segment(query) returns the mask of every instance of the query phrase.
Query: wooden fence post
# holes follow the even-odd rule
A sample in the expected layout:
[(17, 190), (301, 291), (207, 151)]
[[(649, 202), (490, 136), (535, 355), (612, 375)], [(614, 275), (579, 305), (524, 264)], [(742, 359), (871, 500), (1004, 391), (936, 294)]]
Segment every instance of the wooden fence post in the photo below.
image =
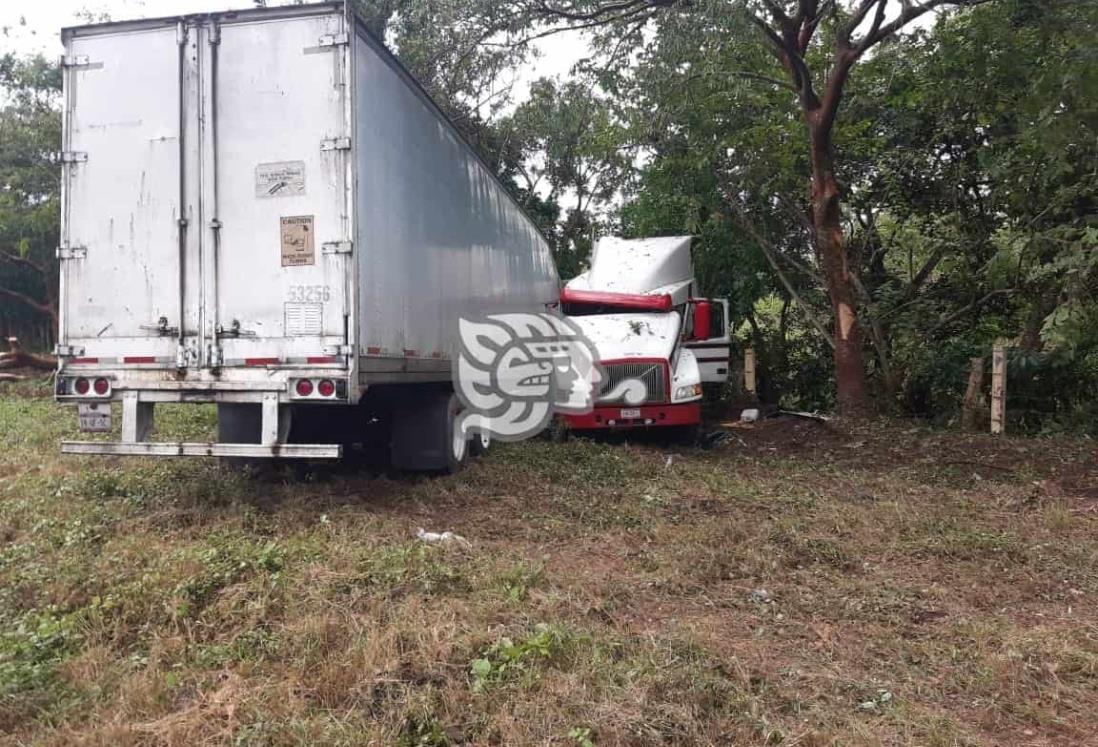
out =
[(757, 393), (756, 374), (756, 357), (754, 348), (749, 348), (745, 350), (744, 367), (744, 387), (747, 392), (753, 395)]
[(1005, 432), (1006, 414), (1006, 368), (1007, 360), (1006, 345), (999, 344), (994, 347), (992, 361), (991, 415), (991, 433), (996, 434), (1001, 434)]

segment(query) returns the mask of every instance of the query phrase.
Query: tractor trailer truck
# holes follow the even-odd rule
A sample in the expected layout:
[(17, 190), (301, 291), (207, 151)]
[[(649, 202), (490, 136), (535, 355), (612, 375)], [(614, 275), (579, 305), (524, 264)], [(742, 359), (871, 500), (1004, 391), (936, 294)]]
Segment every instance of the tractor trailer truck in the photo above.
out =
[[(62, 442), (65, 453), (114, 455), (337, 458), (346, 444), (374, 439), (388, 445), (395, 467), (416, 470), (446, 470), (460, 465), (466, 447), (451, 437), (456, 408), (449, 368), (460, 318), (511, 312), (542, 312), (559, 299), (560, 286), (549, 246), (537, 228), (431, 98), (346, 4), (341, 2), (93, 25), (64, 29), (63, 216), (58, 258), (61, 264), (58, 401), (78, 405), (82, 430), (119, 433), (111, 418), (121, 415), (120, 436)], [(216, 403), (219, 440), (190, 444), (155, 439), (155, 406), (162, 403)]]
[(664, 237), (629, 240), (607, 236), (596, 243), (588, 270), (568, 282), (561, 294), (562, 311), (580, 329), (595, 349), (604, 372), (594, 410), (587, 414), (562, 416), (568, 428), (575, 430), (676, 428), (690, 434), (701, 424), (701, 403), (705, 386), (723, 384), (729, 379), (730, 341), (727, 299), (700, 298), (691, 258), (692, 237)]

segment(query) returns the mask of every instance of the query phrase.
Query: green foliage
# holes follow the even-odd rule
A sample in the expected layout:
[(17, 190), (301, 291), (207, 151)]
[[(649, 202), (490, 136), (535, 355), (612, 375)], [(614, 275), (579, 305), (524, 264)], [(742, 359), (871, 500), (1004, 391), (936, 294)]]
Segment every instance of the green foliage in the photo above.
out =
[(429, 712), (415, 713), (409, 716), (396, 742), (396, 747), (446, 747), (452, 743), (439, 719)]
[(461, 566), (454, 563), (444, 548), (416, 542), (406, 545), (381, 547), (367, 554), (359, 563), (360, 574), (358, 583), (368, 586), (389, 589), (405, 588), (426, 594), (444, 594), (463, 590), (468, 587), (468, 580)]
[(531, 565), (524, 561), (520, 562), (503, 574), (500, 579), (501, 584), (504, 594), (509, 601), (516, 603), (524, 601), (527, 597), (531, 589), (541, 586), (545, 583), (545, 568), (543, 562)]
[(43, 687), (52, 682), (58, 665), (68, 657), (79, 639), (78, 629), (72, 616), (64, 615), (52, 610), (32, 611), (11, 625), (4, 621), (5, 627), (0, 633), (0, 698), (28, 690)]
[(58, 244), (60, 168), (51, 158), (52, 153), (60, 149), (61, 118), (59, 105), (61, 82), (60, 67), (40, 57), (19, 58), (8, 52), (0, 56), (0, 313), (9, 319), (27, 321), (50, 315), (56, 307), (55, 296), (57, 274), (54, 251)]
[(482, 692), (495, 685), (533, 674), (538, 663), (563, 655), (571, 644), (571, 636), (561, 628), (539, 623), (530, 635), (517, 642), (507, 637), (501, 638), (470, 663), (470, 673), (474, 692)]

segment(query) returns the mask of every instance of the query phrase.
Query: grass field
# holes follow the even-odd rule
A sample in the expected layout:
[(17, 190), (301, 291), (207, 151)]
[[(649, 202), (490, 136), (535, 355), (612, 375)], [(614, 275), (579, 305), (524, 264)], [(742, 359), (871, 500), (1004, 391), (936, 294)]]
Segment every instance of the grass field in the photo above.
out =
[[(461, 476), (436, 479), (366, 474), (347, 468), (318, 468), (251, 479), (207, 461), (93, 460), (58, 456), (56, 442), (74, 431), (74, 415), (32, 389), (0, 391), (0, 740), (16, 744), (448, 745), (1098, 745), (1098, 451), (1092, 443), (963, 437), (896, 422), (846, 429), (801, 421), (770, 421), (708, 451), (661, 445), (532, 442), (499, 447)], [(215, 426), (210, 409), (193, 406), (160, 410), (160, 431), (174, 437), (201, 438)], [(417, 528), (461, 533), (469, 544), (427, 545), (414, 539)]]

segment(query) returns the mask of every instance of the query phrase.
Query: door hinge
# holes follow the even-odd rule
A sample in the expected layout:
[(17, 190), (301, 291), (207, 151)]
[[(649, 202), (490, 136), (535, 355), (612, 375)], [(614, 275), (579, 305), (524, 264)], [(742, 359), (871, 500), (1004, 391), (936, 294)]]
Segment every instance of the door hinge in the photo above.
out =
[(58, 247), (56, 250), (56, 257), (60, 260), (66, 260), (85, 259), (87, 255), (87, 247)]
[(334, 34), (326, 34), (321, 36), (318, 41), (318, 47), (322, 48), (343, 46), (349, 44), (350, 40), (348, 32)]
[(341, 356), (352, 357), (354, 354), (354, 345), (338, 345), (336, 346), (327, 346), (323, 348), (323, 354), (330, 356)]
[(322, 253), (330, 255), (349, 254), (353, 253), (353, 242), (349, 240), (332, 242), (326, 242), (322, 244)]
[(88, 153), (84, 152), (70, 151), (62, 151), (54, 154), (54, 160), (63, 164), (80, 163), (88, 161)]
[(60, 63), (63, 68), (69, 68), (90, 67), (92, 64), (88, 55), (63, 55), (60, 60)]
[(54, 354), (58, 357), (78, 357), (84, 355), (85, 348), (77, 346), (61, 345), (59, 344), (54, 347)]
[(351, 137), (324, 139), (321, 144), (321, 151), (326, 151), (347, 150), (351, 149)]

